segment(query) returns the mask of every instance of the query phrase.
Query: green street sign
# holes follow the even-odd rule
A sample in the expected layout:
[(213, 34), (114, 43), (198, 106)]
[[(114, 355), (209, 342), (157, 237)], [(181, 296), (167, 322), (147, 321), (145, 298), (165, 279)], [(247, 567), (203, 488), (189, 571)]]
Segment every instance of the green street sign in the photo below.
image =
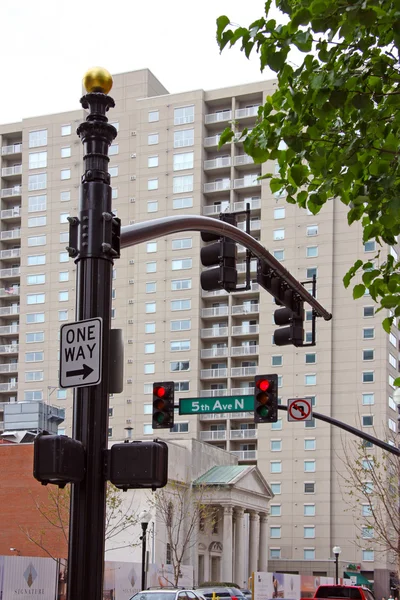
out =
[(254, 411), (254, 396), (250, 395), (238, 395), (236, 396), (228, 396), (208, 398), (189, 398), (179, 399), (179, 415), (201, 414), (216, 413), (249, 412)]

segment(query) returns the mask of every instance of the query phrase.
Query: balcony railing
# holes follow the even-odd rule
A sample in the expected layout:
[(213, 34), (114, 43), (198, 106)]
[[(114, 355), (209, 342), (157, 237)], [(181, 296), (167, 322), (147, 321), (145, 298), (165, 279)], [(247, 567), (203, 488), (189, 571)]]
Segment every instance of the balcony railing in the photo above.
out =
[(243, 118), (257, 116), (258, 114), (259, 105), (257, 106), (256, 106), (245, 108), (236, 109), (235, 112), (235, 118), (239, 118), (237, 119)]
[(16, 268), (2, 269), (0, 271), (0, 278), (16, 277), (20, 276), (20, 267), (14, 267)]
[(260, 209), (261, 207), (261, 198), (250, 198), (248, 199), (243, 200), (245, 201), (235, 202), (234, 205), (234, 211), (241, 211), (246, 210), (247, 204), (250, 204), (250, 208), (251, 210)]
[(257, 450), (248, 450), (242, 451), (244, 450), (240, 451), (231, 451), (231, 454), (237, 456), (239, 461), (242, 460), (256, 460), (257, 458)]
[(218, 431), (201, 431), (200, 434), (200, 439), (203, 441), (215, 441), (226, 440), (227, 438), (227, 432), (222, 430)]
[(20, 239), (21, 235), (21, 231), (18, 227), (18, 229), (8, 230), (2, 231), (0, 235), (0, 240)]
[(250, 175), (243, 178), (235, 179), (234, 182), (234, 186), (233, 184), (234, 189), (238, 189), (248, 187), (260, 186), (262, 182), (258, 179), (260, 175), (258, 174), (254, 174), (256, 175)]
[[(256, 230), (260, 230), (261, 226), (261, 220), (259, 219), (255, 219), (250, 221), (250, 230), (252, 231)], [(237, 223), (237, 227), (241, 230), (244, 231), (246, 230), (246, 222), (244, 221)]]
[(248, 293), (249, 291), (254, 292), (259, 291), (259, 284), (256, 282), (251, 282), (251, 286), (250, 290), (246, 290), (242, 291), (239, 290), (233, 293)]
[(212, 317), (227, 316), (229, 310), (228, 306), (219, 306), (221, 307), (203, 308), (201, 311), (201, 315), (203, 318)]
[(1, 383), (0, 386), (0, 392), (3, 392), (16, 391), (18, 386), (17, 382), (14, 382), (10, 383)]
[[(204, 414), (200, 415), (200, 420), (215, 420), (238, 419), (254, 419), (254, 411), (250, 412), (246, 412), (226, 413), (218, 413)], [(230, 391), (228, 395), (231, 395)]]
[(7, 363), (5, 364), (0, 364), (0, 373), (7, 373), (14, 372), (18, 371), (18, 363)]
[(259, 346), (257, 345), (251, 345), (247, 346), (239, 346), (231, 347), (231, 355), (232, 357), (237, 356), (255, 356), (259, 354)]
[(22, 174), (22, 165), (14, 165), (16, 166), (4, 167), (2, 168), (1, 173), (2, 177), (18, 175)]
[(230, 433), (230, 438), (231, 440), (244, 439), (252, 439), (257, 438), (257, 431), (256, 427), (251, 429), (247, 429), (231, 430)]
[(0, 288), (0, 297), (10, 297), (15, 296), (15, 297), (20, 295), (20, 286), (16, 285), (12, 286), (11, 286), (4, 288)]
[(225, 203), (227, 204), (217, 204), (203, 207), (203, 214), (207, 216), (211, 215), (215, 215), (230, 209), (229, 208), (229, 202)]
[(20, 196), (22, 192), (22, 187), (20, 186), (13, 186), (15, 187), (1, 189), (1, 196), (2, 198), (14, 196)]
[(19, 217), (21, 216), (21, 207), (18, 206), (11, 209), (2, 210), (0, 213), (0, 218), (3, 219)]
[(219, 157), (215, 159), (205, 160), (204, 163), (204, 170), (228, 167), (231, 165), (231, 158), (230, 156), (228, 157)]
[(15, 324), (14, 326), (14, 324), (10, 326), (1, 326), (0, 329), (0, 335), (7, 335), (18, 334), (19, 332), (19, 325)]
[(222, 181), (209, 182), (204, 184), (204, 193), (214, 192), (219, 191), (223, 191), (230, 190), (231, 186), (231, 181), (229, 180), (220, 180)]
[[(238, 263), (236, 267), (238, 273), (242, 273), (246, 272), (246, 264), (244, 263)], [(252, 260), (250, 263), (250, 271), (252, 272), (256, 272), (257, 270), (257, 260)]]
[(18, 354), (19, 350), (19, 345), (17, 344), (13, 344), (15, 345), (0, 345), (0, 354)]
[(227, 295), (228, 293), (226, 290), (222, 289), (220, 290), (208, 291), (202, 290), (202, 297), (206, 297), (221, 296)]
[(223, 347), (221, 348), (216, 348), (202, 349), (201, 352), (201, 359), (227, 357), (228, 355), (228, 347)]
[(214, 397), (227, 396), (228, 394), (228, 390), (226, 389), (207, 389), (205, 390), (201, 390), (200, 393), (200, 397)]
[(250, 304), (245, 304), (233, 305), (231, 311), (232, 309), (232, 315), (239, 315), (258, 314), (259, 312), (259, 304), (248, 303)]
[(0, 251), (0, 258), (1, 260), (19, 258), (21, 255), (21, 249), (19, 248), (13, 248), (15, 249), (4, 250)]
[(235, 388), (231, 389), (229, 395), (234, 395), (232, 396), (239, 395), (250, 395), (254, 394), (254, 388), (247, 387), (249, 388)]
[(204, 138), (204, 146), (207, 147), (213, 146), (217, 146), (219, 142), (221, 136), (218, 134), (216, 135)]
[(234, 377), (249, 376), (253, 376), (257, 375), (259, 371), (259, 367), (257, 366), (251, 366), (249, 367), (235, 367), (231, 368), (231, 376)]
[(205, 124), (211, 124), (221, 122), (228, 121), (232, 119), (232, 111), (230, 110), (225, 110), (214, 113), (212, 113), (205, 115)]
[[(233, 419), (254, 419), (254, 411), (248, 411), (246, 412), (242, 412), (230, 413), (230, 418)], [(233, 394), (233, 389), (232, 392)]]
[(254, 164), (254, 161), (252, 157), (247, 155), (238, 155), (234, 157), (234, 164), (235, 166), (239, 166), (251, 164)]
[(18, 305), (12, 305), (14, 306), (0, 307), (0, 317), (16, 315), (20, 314), (20, 306)]
[(219, 368), (215, 369), (202, 369), (200, 373), (200, 377), (203, 379), (212, 378), (212, 379), (217, 378), (223, 378), (227, 377), (228, 369), (226, 368)]
[(233, 326), (232, 329), (232, 335), (249, 335), (258, 334), (259, 332), (259, 325), (257, 324), (258, 325), (253, 325)]
[(22, 152), (22, 143), (18, 143), (14, 144), (5, 146), (2, 147), (2, 155), (8, 155), (20, 153)]
[(220, 327), (218, 328), (211, 328), (201, 329), (201, 337), (203, 338), (218, 337), (227, 337), (228, 335), (228, 327)]

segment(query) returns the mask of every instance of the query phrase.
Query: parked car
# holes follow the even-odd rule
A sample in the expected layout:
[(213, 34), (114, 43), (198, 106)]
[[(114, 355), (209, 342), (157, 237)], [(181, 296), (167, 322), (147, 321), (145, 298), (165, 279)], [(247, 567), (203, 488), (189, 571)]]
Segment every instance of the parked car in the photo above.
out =
[(241, 592), (246, 596), (247, 600), (252, 600), (252, 592), (248, 589), (241, 589)]
[(187, 589), (171, 588), (166, 588), (148, 589), (139, 592), (132, 596), (130, 600), (205, 600), (202, 596), (202, 592)]
[(199, 587), (198, 590), (207, 600), (211, 600), (214, 591), (221, 600), (247, 600), (247, 598), (239, 588), (230, 587), (214, 586), (212, 587), (204, 587), (206, 588)]

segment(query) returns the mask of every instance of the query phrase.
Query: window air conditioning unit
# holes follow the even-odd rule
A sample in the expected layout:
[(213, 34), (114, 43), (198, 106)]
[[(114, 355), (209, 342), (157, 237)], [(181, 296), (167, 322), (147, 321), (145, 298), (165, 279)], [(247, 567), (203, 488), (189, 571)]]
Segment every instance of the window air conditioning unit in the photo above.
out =
[(137, 154), (136, 153), (132, 153), (131, 156), (132, 160), (134, 158), (136, 158)]
[(132, 380), (133, 382), (132, 378), (128, 378), (127, 381), (128, 384), (132, 384)]
[(136, 179), (136, 175), (131, 175), (130, 178), (131, 181), (135, 181)]
[(136, 262), (135, 261), (134, 259), (130, 259), (129, 262), (130, 265), (132, 265)]
[(135, 201), (135, 197), (131, 197), (130, 199), (130, 203), (135, 203), (136, 199)]
[(134, 300), (133, 299), (129, 299), (128, 304), (134, 304)]
[(128, 361), (128, 364), (133, 364), (133, 359), (128, 359), (127, 363)]
[(134, 130), (135, 131), (131, 131), (131, 136), (136, 136), (137, 134), (138, 133)]
[(134, 284), (134, 279), (130, 279), (129, 282), (130, 286), (132, 284)]
[(126, 424), (131, 424), (132, 422), (133, 421), (129, 418), (127, 419), (126, 420)]
[(133, 344), (133, 339), (128, 339), (128, 344)]
[(127, 400), (127, 404), (131, 404), (132, 403), (132, 399), (128, 398)]
[(134, 322), (134, 320), (132, 319), (128, 319), (128, 324), (133, 324)]

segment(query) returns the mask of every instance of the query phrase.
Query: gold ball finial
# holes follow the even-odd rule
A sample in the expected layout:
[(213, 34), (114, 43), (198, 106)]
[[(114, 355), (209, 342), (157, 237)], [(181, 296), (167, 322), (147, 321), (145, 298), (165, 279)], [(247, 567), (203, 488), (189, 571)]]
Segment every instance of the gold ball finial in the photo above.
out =
[(83, 78), (83, 84), (85, 88), (88, 93), (95, 92), (101, 92), (105, 94), (109, 93), (112, 87), (113, 83), (113, 79), (110, 73), (105, 69), (101, 67), (93, 67), (86, 72)]

